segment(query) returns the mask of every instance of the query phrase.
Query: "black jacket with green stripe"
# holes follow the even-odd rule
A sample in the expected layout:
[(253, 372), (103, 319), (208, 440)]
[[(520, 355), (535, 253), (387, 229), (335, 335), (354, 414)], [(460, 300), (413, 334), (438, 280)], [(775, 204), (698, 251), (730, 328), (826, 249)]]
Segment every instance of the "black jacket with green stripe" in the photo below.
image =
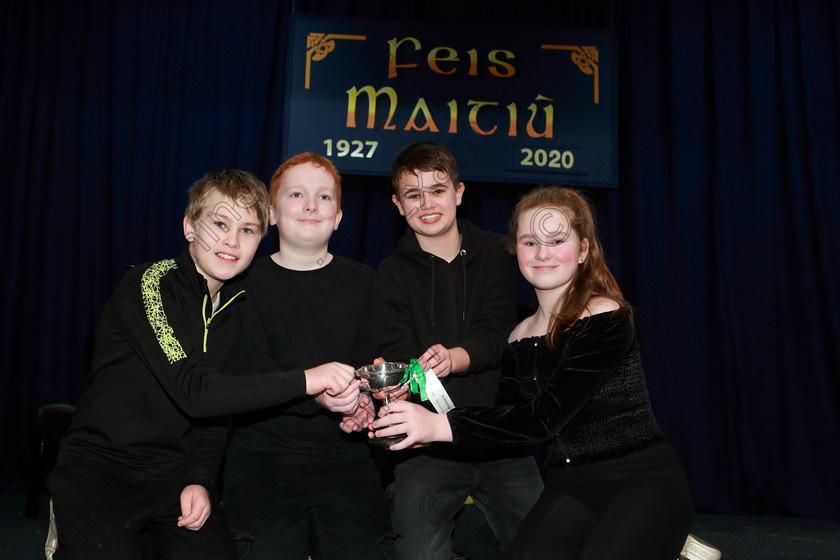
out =
[(119, 476), (146, 481), (182, 481), (184, 486), (197, 483), (213, 491), (226, 442), (228, 415), (273, 406), (306, 395), (303, 369), (241, 377), (231, 376), (231, 357), (240, 329), (239, 302), (248, 295), (231, 281), (220, 289), (220, 303), (214, 313), (205, 279), (198, 272), (187, 250), (178, 258), (133, 267), (126, 274), (104, 308), (95, 336), (89, 386), (78, 402), (75, 419), (62, 441), (57, 467), (83, 464), (108, 469)]

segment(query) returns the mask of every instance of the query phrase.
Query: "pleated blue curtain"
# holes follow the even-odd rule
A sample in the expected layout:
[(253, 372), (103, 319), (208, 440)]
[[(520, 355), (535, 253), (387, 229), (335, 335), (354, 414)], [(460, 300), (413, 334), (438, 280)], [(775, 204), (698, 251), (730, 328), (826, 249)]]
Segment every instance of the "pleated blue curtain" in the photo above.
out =
[[(663, 1), (566, 3), (393, 2), (52, 2), (37, 0), (0, 3), (0, 168), (7, 173), (2, 195), (7, 269), (2, 276), (0, 346), (1, 487), (18, 487), (25, 476), (31, 411), (41, 403), (74, 402), (87, 383), (83, 349), (102, 305), (127, 265), (175, 255), (184, 245), (180, 224), (189, 184), (210, 168), (241, 167), (268, 181), (280, 161), (286, 53), (285, 29), (291, 14), (540, 26), (611, 28), (615, 33), (619, 124), (618, 189), (589, 190), (602, 226), (608, 257), (629, 300), (635, 305), (644, 361), (657, 418), (687, 467), (698, 510), (838, 516), (838, 431), (840, 427), (840, 296), (840, 226), (834, 216), (840, 205), (840, 154), (838, 116), (840, 93), (840, 6), (828, 0)], [(405, 227), (391, 205), (387, 178), (345, 176), (344, 222), (333, 240), (333, 250), (375, 266)], [(528, 186), (469, 182), (462, 214), (484, 228), (503, 231), (510, 207)], [(261, 251), (271, 251), (275, 242), (271, 231)]]

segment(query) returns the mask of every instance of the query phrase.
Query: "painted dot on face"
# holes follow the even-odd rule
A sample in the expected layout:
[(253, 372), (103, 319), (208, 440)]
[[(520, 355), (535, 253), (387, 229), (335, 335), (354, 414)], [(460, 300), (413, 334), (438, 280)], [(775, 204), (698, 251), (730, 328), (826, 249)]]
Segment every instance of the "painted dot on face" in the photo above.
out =
[(532, 214), (530, 222), (530, 232), (534, 239), (541, 244), (546, 245), (554, 242), (559, 239), (564, 240), (570, 235), (571, 229), (571, 220), (569, 215), (566, 210), (558, 206), (545, 206), (538, 209)]

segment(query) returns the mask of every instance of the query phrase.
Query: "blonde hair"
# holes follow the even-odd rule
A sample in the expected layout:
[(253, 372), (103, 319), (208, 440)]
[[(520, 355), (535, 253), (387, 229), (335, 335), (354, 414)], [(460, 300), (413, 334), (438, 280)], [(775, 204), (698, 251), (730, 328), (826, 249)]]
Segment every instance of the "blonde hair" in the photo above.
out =
[(269, 203), (268, 194), (265, 184), (254, 175), (246, 171), (235, 169), (222, 169), (209, 172), (190, 186), (188, 197), (188, 203), (185, 214), (191, 222), (198, 223), (205, 209), (210, 197), (216, 192), (236, 203), (241, 208), (253, 210), (260, 224), (261, 236), (265, 235), (268, 227), (269, 213)]

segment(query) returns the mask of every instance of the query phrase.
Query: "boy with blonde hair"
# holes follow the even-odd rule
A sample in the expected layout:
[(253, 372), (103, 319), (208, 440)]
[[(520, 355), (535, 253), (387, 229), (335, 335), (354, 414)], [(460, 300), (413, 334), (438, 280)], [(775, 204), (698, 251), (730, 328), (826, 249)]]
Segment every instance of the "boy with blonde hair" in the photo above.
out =
[(208, 558), (235, 559), (235, 551), (219, 505), (216, 483), (227, 436), (227, 415), (276, 405), (305, 395), (332, 394), (337, 399), (359, 393), (351, 366), (333, 363), (305, 370), (276, 371), (242, 380), (229, 375), (230, 358), (240, 327), (239, 304), (248, 296), (232, 280), (248, 266), (267, 227), (269, 211), (265, 185), (249, 172), (227, 169), (208, 173), (192, 185), (183, 224), (189, 248), (179, 257), (130, 268), (106, 304), (95, 335), (89, 387), (80, 398), (73, 423), (63, 438), (57, 464), (50, 478), (59, 543), (55, 560), (160, 557), (201, 560)]

